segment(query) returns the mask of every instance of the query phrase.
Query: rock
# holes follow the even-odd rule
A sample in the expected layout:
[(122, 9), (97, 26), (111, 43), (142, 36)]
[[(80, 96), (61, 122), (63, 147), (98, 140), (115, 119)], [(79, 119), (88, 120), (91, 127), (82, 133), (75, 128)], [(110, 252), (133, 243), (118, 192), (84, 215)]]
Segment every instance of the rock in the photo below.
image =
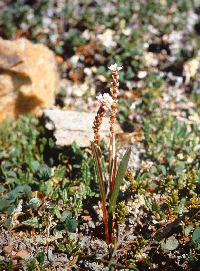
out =
[(22, 114), (32, 111), (36, 112), (40, 108), (46, 108), (50, 106), (54, 103), (55, 94), (59, 87), (59, 78), (57, 70), (55, 57), (52, 51), (42, 44), (33, 44), (26, 39), (19, 39), (14, 41), (4, 40), (0, 38), (0, 121), (2, 121), (8, 116), (11, 118), (15, 118)]
[[(95, 117), (95, 113), (82, 112), (72, 111), (62, 111), (58, 109), (49, 110), (47, 108), (44, 112), (44, 117), (49, 120), (46, 124), (46, 128), (53, 131), (55, 136), (56, 142), (57, 147), (69, 146), (76, 140), (77, 145), (81, 147), (86, 147), (90, 146), (93, 139), (93, 122)], [(109, 131), (109, 117), (105, 117), (100, 130), (100, 134), (101, 138), (108, 139)], [(115, 128), (116, 133), (121, 132), (121, 129), (118, 123), (117, 125), (116, 123)]]
[(185, 83), (187, 86), (190, 82), (190, 79), (195, 77), (198, 72), (199, 68), (200, 57), (198, 55), (198, 57), (191, 59), (185, 62), (183, 66), (183, 72), (185, 76)]
[(118, 156), (123, 155), (124, 155), (129, 146), (131, 148), (131, 152), (130, 157), (128, 164), (128, 169), (133, 169), (133, 175), (134, 177), (137, 171), (137, 170), (141, 169), (142, 165), (142, 160), (141, 156), (143, 156), (145, 152), (145, 150), (143, 148), (141, 143), (132, 143), (129, 145), (125, 144), (120, 146), (118, 146), (117, 151)]
[(29, 252), (26, 248), (25, 250), (18, 251), (15, 255), (12, 256), (13, 259), (19, 259), (24, 260), (28, 258), (29, 258)]

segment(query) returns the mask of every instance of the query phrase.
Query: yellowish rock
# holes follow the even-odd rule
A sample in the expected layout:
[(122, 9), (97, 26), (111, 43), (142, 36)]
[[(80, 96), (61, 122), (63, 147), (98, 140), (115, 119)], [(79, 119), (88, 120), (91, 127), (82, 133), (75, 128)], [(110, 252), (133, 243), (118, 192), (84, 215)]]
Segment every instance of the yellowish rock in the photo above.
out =
[(186, 86), (188, 84), (189, 84), (191, 78), (195, 78), (196, 75), (198, 71), (199, 67), (200, 58), (199, 56), (197, 57), (187, 61), (184, 65), (183, 68), (184, 74), (186, 78), (185, 81)]
[(27, 113), (31, 111), (36, 112), (41, 108), (46, 108), (50, 106), (54, 103), (55, 95), (59, 87), (59, 78), (57, 70), (56, 60), (53, 52), (45, 46), (41, 44), (34, 44), (26, 39), (19, 39), (14, 41), (4, 40), (0, 38), (0, 121), (2, 121), (8, 116), (11, 118), (16, 118), (21, 114)]

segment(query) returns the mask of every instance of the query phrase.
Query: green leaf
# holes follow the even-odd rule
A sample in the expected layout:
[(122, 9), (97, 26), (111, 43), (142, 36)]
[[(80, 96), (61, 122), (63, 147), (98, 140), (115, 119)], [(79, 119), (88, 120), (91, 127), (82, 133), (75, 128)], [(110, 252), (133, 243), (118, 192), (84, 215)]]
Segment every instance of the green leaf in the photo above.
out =
[(145, 203), (146, 205), (153, 214), (153, 209), (152, 205), (146, 197), (144, 197)]
[(193, 232), (192, 239), (192, 240), (197, 247), (200, 243), (200, 227), (199, 227)]
[(61, 219), (61, 215), (60, 211), (56, 205), (53, 212), (58, 219)]
[(109, 210), (108, 212), (113, 214), (115, 210), (116, 206), (116, 203), (120, 188), (121, 185), (124, 177), (125, 172), (127, 168), (130, 157), (131, 152), (131, 148), (128, 148), (126, 152), (123, 157), (119, 167), (115, 181), (114, 186), (111, 197), (109, 206)]
[(9, 227), (11, 225), (12, 219), (13, 218), (6, 218), (4, 222), (4, 226), (7, 227)]
[(76, 232), (76, 228), (78, 223), (77, 222), (73, 217), (72, 219), (72, 214), (70, 213), (67, 218), (65, 222), (66, 227), (67, 229), (67, 231), (72, 232)]
[[(19, 198), (20, 194), (24, 194), (26, 195), (31, 192), (31, 187), (27, 185), (22, 185), (24, 186), (18, 186), (12, 191), (6, 195), (5, 196), (4, 198), (12, 203), (16, 201), (15, 200), (17, 199), (18, 196)], [(1, 206), (1, 203), (0, 205)], [(0, 208), (1, 210), (1, 207)]]
[(64, 178), (66, 171), (66, 167), (64, 166), (58, 166), (60, 167), (56, 168), (54, 175), (54, 177), (60, 178), (60, 179)]
[(36, 176), (42, 180), (48, 180), (51, 176), (51, 168), (46, 165), (47, 164), (43, 164), (39, 166), (36, 173)]
[(5, 199), (1, 199), (0, 202), (0, 211), (2, 211), (10, 207), (10, 201), (9, 201)]
[(77, 145), (76, 141), (73, 141), (72, 146), (71, 146), (74, 153), (74, 154), (78, 155), (83, 158), (84, 158), (84, 154), (80, 147)]
[(6, 191), (6, 190), (3, 185), (0, 185), (0, 193), (2, 193)]
[(191, 225), (187, 226), (184, 230), (185, 237), (186, 236), (188, 236), (192, 229), (193, 229), (194, 225)]
[(40, 226), (37, 218), (35, 217), (31, 219), (29, 219), (27, 220), (22, 223), (26, 226), (30, 226), (34, 228), (40, 228)]
[(36, 255), (36, 257), (37, 261), (41, 264), (45, 263), (44, 262), (45, 256), (43, 251), (42, 251), (40, 252)]
[(185, 165), (186, 164), (182, 161), (178, 161), (177, 164), (177, 173), (179, 173), (183, 172)]
[(31, 187), (27, 185), (22, 185), (24, 186), (19, 186), (15, 188), (14, 193), (18, 193), (16, 194), (21, 193), (27, 194), (31, 191)]
[(37, 172), (38, 168), (39, 168), (40, 164), (37, 160), (33, 160), (32, 162), (31, 160), (30, 167), (33, 172)]
[(100, 191), (102, 202), (103, 220), (105, 229), (106, 241), (108, 243), (109, 243), (108, 226), (108, 215), (106, 203), (106, 198), (104, 188), (102, 172), (100, 157), (101, 157), (100, 153), (100, 149), (97, 148), (94, 142), (91, 142), (92, 148), (92, 150), (96, 166), (96, 169), (99, 183)]
[(66, 248), (64, 244), (60, 243), (58, 245), (59, 250), (63, 251), (62, 252), (66, 251)]
[(166, 167), (164, 165), (160, 165), (159, 168), (164, 176), (168, 175), (167, 174)]
[(178, 206), (178, 210), (177, 210), (179, 214), (183, 214), (185, 208), (186, 202), (186, 198), (182, 198), (180, 201), (179, 205)]
[(12, 204), (7, 210), (7, 212), (6, 210), (7, 215), (11, 215), (13, 212), (15, 208), (14, 204), (13, 206)]
[(179, 245), (179, 243), (177, 239), (173, 236), (169, 237), (166, 241), (167, 242), (162, 241), (161, 244), (162, 249), (167, 250), (175, 250)]
[(64, 210), (60, 219), (63, 223), (67, 218), (68, 218), (70, 213), (68, 212), (70, 211), (65, 210), (65, 212)]
[(106, 204), (105, 199), (105, 193), (103, 181), (102, 171), (101, 164), (99, 157), (99, 156), (97, 148), (93, 142), (92, 141), (92, 145), (93, 155), (95, 160), (97, 175), (99, 183), (100, 189), (101, 198), (104, 204)]

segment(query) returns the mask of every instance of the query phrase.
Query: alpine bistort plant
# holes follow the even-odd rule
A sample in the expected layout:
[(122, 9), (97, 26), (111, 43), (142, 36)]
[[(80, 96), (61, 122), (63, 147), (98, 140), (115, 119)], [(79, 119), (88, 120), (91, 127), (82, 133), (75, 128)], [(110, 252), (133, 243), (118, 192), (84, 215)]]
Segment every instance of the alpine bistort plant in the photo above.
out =
[[(114, 218), (117, 199), (122, 181), (123, 181), (124, 175), (127, 168), (131, 151), (129, 147), (126, 152), (121, 161), (118, 168), (116, 151), (115, 150), (115, 137), (114, 124), (116, 119), (116, 115), (118, 99), (119, 75), (119, 71), (123, 68), (116, 65), (118, 64), (112, 64), (109, 68), (112, 73), (112, 79), (111, 83), (110, 94), (106, 93), (97, 97), (97, 102), (99, 107), (93, 123), (94, 137), (94, 141), (92, 142), (92, 146), (93, 154), (95, 162), (97, 175), (99, 184), (102, 203), (103, 215), (103, 220), (105, 231), (105, 236), (107, 244), (113, 243), (115, 230)], [(110, 114), (110, 121), (109, 150), (109, 158), (108, 173), (109, 179), (105, 181), (103, 178), (102, 165), (101, 166), (102, 159), (101, 152), (99, 144), (99, 132), (102, 120), (106, 113), (107, 110)], [(105, 186), (107, 191), (105, 193)]]

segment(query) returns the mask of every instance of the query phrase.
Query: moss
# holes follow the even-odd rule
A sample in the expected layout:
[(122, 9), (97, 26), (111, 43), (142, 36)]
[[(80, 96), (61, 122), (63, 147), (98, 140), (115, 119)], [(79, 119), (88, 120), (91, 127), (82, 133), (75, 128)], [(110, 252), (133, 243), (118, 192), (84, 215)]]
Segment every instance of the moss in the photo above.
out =
[(126, 206), (126, 202), (124, 201), (120, 202), (117, 205), (117, 207), (115, 213), (115, 220), (118, 226), (119, 225), (124, 224), (126, 220), (126, 216), (128, 215), (128, 208)]

